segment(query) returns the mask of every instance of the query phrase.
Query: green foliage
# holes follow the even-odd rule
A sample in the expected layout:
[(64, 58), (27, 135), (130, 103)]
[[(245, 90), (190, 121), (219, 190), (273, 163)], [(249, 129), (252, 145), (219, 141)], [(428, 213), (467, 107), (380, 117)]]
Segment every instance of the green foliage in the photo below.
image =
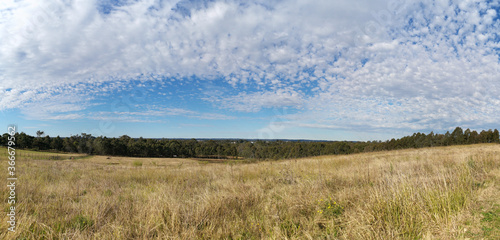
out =
[(447, 191), (439, 190), (429, 191), (423, 196), (424, 200), (424, 205), (426, 209), (433, 217), (437, 217), (444, 218), (448, 217), (452, 214), (457, 212), (463, 209), (466, 203), (467, 199), (467, 193), (462, 189), (456, 189)]
[(71, 221), (69, 225), (73, 228), (78, 230), (83, 231), (87, 229), (92, 227), (94, 225), (94, 221), (91, 219), (85, 216), (81, 215), (76, 215)]
[(496, 237), (500, 237), (500, 206), (495, 204), (495, 208), (489, 211), (485, 212), (482, 213), (483, 217), (481, 221), (483, 224), (482, 228), (484, 236), (489, 237), (492, 239)]
[(330, 218), (338, 217), (342, 215), (344, 211), (344, 207), (335, 201), (330, 199), (329, 201), (325, 201), (321, 209), (323, 215), (327, 217), (332, 217)]
[[(187, 158), (192, 157), (208, 159), (233, 159), (240, 158), (261, 160), (266, 159), (284, 159), (314, 156), (344, 154), (413, 148), (483, 143), (500, 143), (500, 135), (498, 129), (478, 132), (468, 129), (464, 131), (459, 126), (451, 133), (439, 134), (429, 133), (431, 134), (418, 133), (398, 139), (393, 139), (384, 142), (378, 141), (364, 142), (328, 141), (323, 142), (315, 141), (249, 140), (206, 140), (154, 139), (134, 138), (124, 135), (118, 138), (96, 137), (85, 133), (64, 138), (59, 137), (41, 136), (35, 137), (22, 133), (16, 133), (16, 147), (23, 149), (50, 150), (79, 153), (105, 155), (139, 157), (180, 157)], [(3, 134), (0, 138), (0, 142), (4, 144), (7, 142), (8, 134)]]
[(335, 218), (339, 217), (343, 214), (344, 210), (344, 208), (342, 205), (331, 198), (327, 199), (319, 199), (318, 202), (318, 206), (319, 210), (317, 212), (321, 214), (323, 216), (327, 218)]
[(393, 232), (403, 239), (418, 239), (422, 237), (424, 226), (424, 218), (421, 213), (423, 212), (422, 206), (417, 203), (414, 199), (415, 193), (413, 188), (408, 186), (402, 186), (398, 191), (394, 192), (392, 196), (379, 198), (377, 203), (373, 205), (372, 214), (374, 217), (373, 225), (377, 226), (387, 232)]
[(491, 211), (486, 212), (482, 213), (483, 217), (482, 221), (485, 222), (496, 223), (496, 227), (500, 229), (500, 206), (497, 205), (498, 208)]

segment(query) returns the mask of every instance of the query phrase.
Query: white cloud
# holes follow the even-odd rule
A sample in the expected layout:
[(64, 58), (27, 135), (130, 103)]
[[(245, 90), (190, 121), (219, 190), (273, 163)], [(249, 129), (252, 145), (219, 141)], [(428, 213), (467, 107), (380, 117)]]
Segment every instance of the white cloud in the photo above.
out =
[[(308, 55), (323, 48), (321, 42), (346, 31), (349, 25), (367, 19), (363, 16), (374, 3), (366, 1), (370, 5), (360, 9), (345, 3), (335, 5), (330, 1), (321, 1), (313, 5), (305, 1), (282, 1), (266, 6), (257, 2), (218, 1), (206, 3), (206, 7), (191, 9), (189, 18), (171, 10), (178, 1), (163, 1), (160, 7), (153, 1), (136, 1), (117, 8), (108, 15), (97, 12), (97, 1), (21, 1), (12, 8), (4, 8), (2, 25), (1, 38), (7, 40), (0, 45), (2, 60), (0, 65), (2, 88), (22, 88), (29, 82), (31, 88), (64, 83), (88, 82), (107, 79), (112, 76), (125, 79), (141, 73), (152, 73), (176, 76), (196, 74), (202, 76), (236, 74), (239, 78), (260, 76), (270, 70), (269, 63), (302, 68), (296, 61), (306, 61), (310, 64), (315, 64), (317, 59)], [(340, 41), (330, 42), (328, 47), (335, 49), (337, 44), (344, 44)]]
[[(247, 112), (256, 112), (269, 107), (293, 107), (301, 110), (301, 115), (288, 116), (304, 126), (359, 128), (399, 128), (416, 129), (443, 128), (462, 124), (474, 126), (488, 125), (500, 120), (500, 92), (499, 37), (498, 2), (425, 0), (401, 2), (389, 0), (329, 1), (284, 0), (280, 1), (157, 1), (149, 0), (127, 1), (120, 6), (108, 6), (109, 14), (103, 14), (102, 1), (23, 0), (19, 1), (2, 1), (0, 12), (0, 109), (19, 108), (28, 109), (46, 105), (45, 111), (54, 115), (66, 113), (72, 117), (97, 94), (106, 92), (91, 86), (105, 86), (115, 90), (140, 76), (151, 79), (197, 77), (233, 86), (199, 97), (219, 108)], [(179, 115), (203, 119), (233, 119), (223, 114), (203, 113), (167, 107), (138, 113), (144, 116)], [(57, 105), (51, 105), (51, 98), (61, 96)]]
[(257, 112), (264, 108), (273, 107), (287, 107), (300, 108), (304, 101), (303, 95), (298, 92), (291, 90), (285, 90), (281, 89), (276, 91), (269, 91), (249, 93), (242, 92), (235, 96), (213, 96), (205, 100), (215, 103), (222, 108), (229, 109), (237, 111), (246, 112)]
[(228, 115), (215, 113), (207, 113), (178, 108), (168, 108), (161, 107), (157, 108), (153, 108), (143, 111), (129, 110), (131, 111), (102, 111), (94, 113), (85, 117), (86, 119), (97, 120), (109, 121), (126, 122), (163, 122), (170, 117), (176, 116), (180, 116), (197, 119), (212, 120), (229, 120), (236, 119), (236, 117)]

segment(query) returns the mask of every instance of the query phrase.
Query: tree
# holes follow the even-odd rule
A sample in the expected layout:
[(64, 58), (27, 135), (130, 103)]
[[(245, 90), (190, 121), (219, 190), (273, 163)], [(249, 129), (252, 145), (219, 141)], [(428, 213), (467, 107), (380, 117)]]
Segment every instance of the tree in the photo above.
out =
[(8, 141), (8, 137), (11, 136), (7, 133), (5, 133), (1, 136), (0, 137), (0, 145), (3, 146), (7, 145)]
[(75, 145), (73, 144), (74, 138), (72, 135), (70, 138), (64, 138), (63, 141), (63, 151), (70, 152), (76, 152), (77, 150)]
[(458, 127), (452, 132), (451, 136), (452, 140), (452, 144), (464, 144), (465, 140), (464, 134), (462, 128)]
[(124, 156), (128, 156), (127, 142), (128, 142), (129, 137), (125, 135), (126, 137), (123, 136), (118, 139), (114, 138), (113, 137), (111, 141), (112, 155)]
[(45, 145), (44, 140), (42, 137), (38, 137), (34, 139), (32, 147), (38, 150), (43, 150), (45, 149)]
[(252, 142), (247, 141), (238, 145), (238, 155), (243, 157), (246, 158), (255, 158), (255, 150), (256, 150)]
[(16, 140), (17, 140), (16, 144), (18, 147), (19, 148), (23, 148), (28, 149), (33, 147), (33, 141), (34, 137), (28, 135), (23, 132), (22, 132), (19, 134), (16, 133)]
[(43, 139), (43, 144), (42, 148), (43, 150), (47, 150), (51, 148), (51, 139), (49, 135), (46, 135)]
[(60, 136), (56, 136), (58, 137), (53, 138), (50, 144), (50, 147), (55, 150), (59, 151), (63, 151), (63, 141), (61, 137)]
[(44, 135), (44, 131), (38, 130), (36, 133), (37, 137), (39, 138), (43, 136)]
[(470, 143), (478, 143), (480, 142), (480, 138), (478, 132), (474, 130), (474, 131), (471, 132), (470, 137)]
[(493, 137), (493, 142), (498, 143), (500, 143), (500, 134), (498, 130), (496, 128), (493, 132), (493, 134), (492, 139)]
[(471, 144), (471, 132), (469, 128), (467, 128), (464, 133), (464, 140), (465, 142), (463, 143), (467, 144)]

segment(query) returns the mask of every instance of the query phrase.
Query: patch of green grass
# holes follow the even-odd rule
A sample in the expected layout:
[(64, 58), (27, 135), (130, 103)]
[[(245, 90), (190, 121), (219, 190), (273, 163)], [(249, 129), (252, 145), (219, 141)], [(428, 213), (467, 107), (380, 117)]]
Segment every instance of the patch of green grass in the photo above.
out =
[(133, 166), (137, 167), (141, 167), (143, 165), (142, 161), (139, 161), (137, 160), (133, 162)]
[[(18, 149), (14, 146), (15, 151), (16, 155), (16, 159), (43, 160), (55, 160), (78, 159), (83, 159), (92, 157), (88, 155), (78, 154), (53, 152), (43, 151), (30, 150), (22, 149)], [(1, 146), (0, 147), (0, 157), (8, 157), (7, 147)]]
[(111, 190), (107, 189), (104, 193), (105, 194), (103, 195), (108, 197), (113, 195), (113, 192)]
[(495, 208), (489, 211), (481, 213), (483, 217), (481, 221), (483, 224), (482, 228), (484, 236), (489, 238), (490, 239), (500, 239), (500, 205), (495, 205)]
[(281, 231), (289, 238), (290, 238), (297, 235), (299, 233), (300, 229), (300, 223), (289, 220), (284, 220), (286, 221), (281, 222), (280, 227)]
[(404, 184), (398, 188), (389, 193), (384, 196), (380, 196), (372, 206), (372, 213), (374, 217), (372, 224), (390, 235), (395, 235), (403, 239), (417, 239), (421, 238), (425, 227), (425, 217), (421, 214), (423, 211), (421, 202), (417, 202), (417, 198), (418, 194), (415, 188), (409, 185)]
[(83, 231), (87, 229), (92, 227), (94, 225), (94, 221), (88, 217), (81, 215), (76, 215), (70, 222), (70, 226), (75, 229), (77, 229), (81, 231)]
[(344, 207), (331, 198), (328, 199), (322, 199), (318, 200), (319, 208), (321, 209), (317, 211), (317, 212), (328, 218), (334, 218), (339, 217), (343, 214), (344, 210)]
[(70, 158), (74, 160), (79, 159), (88, 159), (94, 157), (91, 155), (75, 156), (71, 156), (71, 155), (67, 157), (70, 157), (65, 159), (69, 159)]
[(463, 189), (449, 190), (447, 191), (440, 189), (430, 191), (423, 193), (424, 201), (424, 205), (426, 209), (433, 217), (437, 217), (446, 218), (455, 213), (461, 211), (465, 207), (466, 203), (468, 197), (466, 191)]

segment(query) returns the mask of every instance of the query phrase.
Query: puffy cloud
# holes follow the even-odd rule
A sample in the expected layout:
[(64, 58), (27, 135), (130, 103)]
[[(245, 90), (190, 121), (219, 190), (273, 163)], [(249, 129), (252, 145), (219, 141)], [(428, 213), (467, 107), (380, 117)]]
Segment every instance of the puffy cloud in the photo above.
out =
[(264, 108), (271, 107), (279, 108), (283, 107), (287, 107), (300, 108), (304, 101), (305, 100), (302, 94), (292, 90), (289, 91), (281, 89), (275, 92), (271, 91), (248, 93), (242, 92), (235, 96), (230, 96), (228, 97), (222, 96), (207, 98), (205, 100), (218, 104), (220, 107), (237, 111), (246, 112), (258, 112)]
[(130, 110), (126, 111), (103, 111), (97, 112), (87, 116), (81, 116), (84, 118), (94, 120), (112, 121), (135, 122), (164, 122), (162, 117), (169, 116), (182, 116), (196, 119), (209, 120), (230, 120), (236, 118), (233, 116), (223, 114), (199, 112), (180, 108), (168, 108), (160, 107), (158, 108), (153, 108), (143, 111)]
[[(268, 107), (295, 107), (300, 113), (287, 116), (299, 126), (347, 128), (443, 129), (457, 125), (484, 126), (500, 120), (499, 88), (499, 4), (494, 1), (429, 0), (400, 2), (391, 0), (333, 1), (323, 0), (235, 1), (159, 1), (149, 0), (127, 1), (68, 1), (56, 0), (44, 1), (3, 1), (0, 13), (0, 109), (48, 106), (46, 112), (56, 114), (65, 112), (70, 116), (77, 116), (79, 110), (69, 105), (82, 106), (91, 102), (96, 95), (105, 94), (104, 86), (110, 90), (116, 90), (138, 79), (164, 82), (170, 79), (182, 80), (193, 76), (215, 86), (220, 93), (208, 93), (199, 97), (197, 101), (209, 101), (217, 108), (246, 112), (256, 112)], [(199, 115), (184, 111), (181, 115), (206, 119), (226, 119), (218, 114)], [(51, 99), (59, 96), (60, 112), (50, 110)]]
[(106, 14), (100, 11), (96, 1), (33, 1), (26, 0), (9, 4), (2, 11), (2, 30), (0, 36), (4, 40), (0, 46), (2, 60), (0, 65), (2, 88), (22, 88), (28, 84), (30, 88), (82, 82), (105, 81), (132, 78), (142, 73), (152, 73), (167, 76), (220, 76), (227, 77), (235, 75), (243, 82), (252, 78), (260, 78), (267, 73), (293, 74), (292, 66), (300, 69), (311, 67), (326, 60), (315, 55), (328, 56), (329, 51), (336, 51), (337, 45), (343, 45), (341, 33), (348, 30), (349, 24), (363, 21), (374, 1), (364, 1), (368, 5), (361, 9), (346, 3), (334, 4), (330, 1), (319, 1), (314, 4), (304, 1), (278, 1), (271, 5), (266, 5), (259, 2), (217, 1), (200, 3), (196, 1), (132, 1), (120, 6), (115, 6)]

